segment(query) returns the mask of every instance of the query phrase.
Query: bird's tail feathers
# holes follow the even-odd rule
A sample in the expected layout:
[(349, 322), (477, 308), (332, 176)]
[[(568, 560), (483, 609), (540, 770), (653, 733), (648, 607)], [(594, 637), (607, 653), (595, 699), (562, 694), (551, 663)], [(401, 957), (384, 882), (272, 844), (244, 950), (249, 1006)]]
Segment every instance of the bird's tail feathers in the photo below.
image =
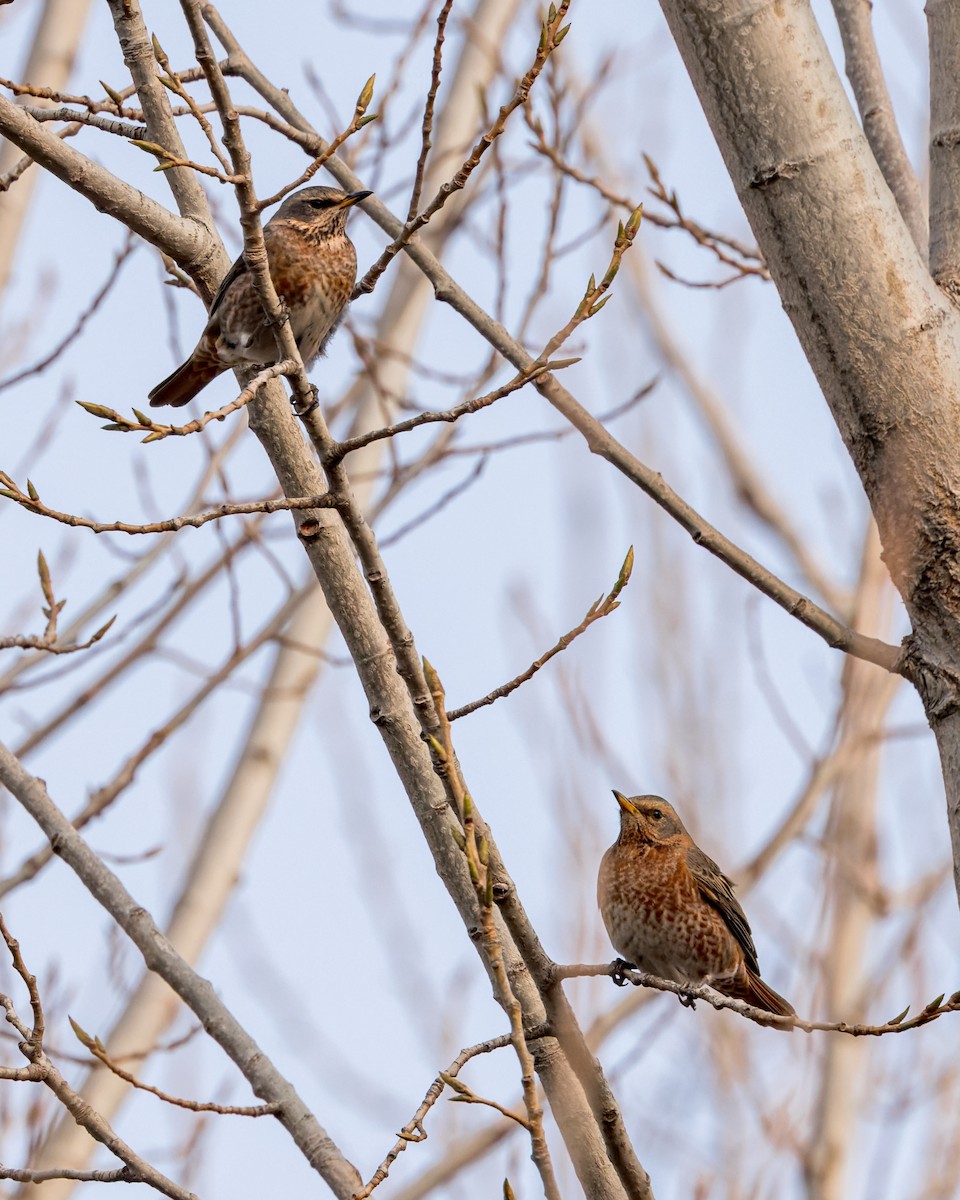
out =
[(166, 406), (179, 407), (186, 405), (209, 383), (226, 368), (224, 364), (206, 359), (199, 361), (192, 356), (149, 392), (149, 404), (154, 407)]
[[(777, 1016), (796, 1016), (795, 1010), (791, 1004), (771, 988), (756, 974), (746, 968), (745, 978), (738, 978), (736, 988), (725, 989), (728, 994), (749, 1004)], [(771, 1027), (791, 1031), (793, 1027), (789, 1025), (771, 1023)]]

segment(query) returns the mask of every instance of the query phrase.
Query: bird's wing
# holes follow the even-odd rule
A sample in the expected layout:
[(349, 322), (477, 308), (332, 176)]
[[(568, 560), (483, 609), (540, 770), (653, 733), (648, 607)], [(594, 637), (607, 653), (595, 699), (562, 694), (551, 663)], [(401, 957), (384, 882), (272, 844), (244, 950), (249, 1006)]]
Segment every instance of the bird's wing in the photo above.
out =
[(694, 845), (686, 851), (687, 864), (696, 881), (700, 893), (704, 900), (718, 911), (743, 951), (747, 967), (755, 974), (759, 975), (759, 967), (756, 950), (747, 918), (733, 893), (733, 885), (730, 879), (724, 875), (716, 863)]
[[(228, 288), (248, 270), (242, 253), (233, 263), (223, 278), (214, 297), (208, 312), (208, 321), (213, 318)], [(264, 225), (263, 230), (264, 242), (268, 252), (268, 262), (270, 257), (269, 250), (272, 241), (280, 235), (284, 224), (283, 222), (276, 223), (272, 220)]]
[(247, 270), (242, 254), (234, 262), (222, 280), (211, 304), (208, 314), (208, 320), (214, 316), (228, 288), (237, 279)]

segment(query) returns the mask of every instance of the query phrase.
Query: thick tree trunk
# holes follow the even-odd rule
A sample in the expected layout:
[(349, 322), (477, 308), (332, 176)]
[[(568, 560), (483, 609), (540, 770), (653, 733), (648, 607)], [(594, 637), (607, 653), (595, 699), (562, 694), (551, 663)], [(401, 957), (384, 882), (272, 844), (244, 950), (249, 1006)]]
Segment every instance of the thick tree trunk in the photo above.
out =
[(960, 317), (928, 274), (860, 128), (806, 0), (777, 0), (759, 7), (734, 0), (660, 0), (740, 198), (792, 322), (861, 479), (880, 530), (884, 559), (913, 622), (901, 669), (918, 688), (941, 752), (955, 864), (960, 862), (960, 522)]

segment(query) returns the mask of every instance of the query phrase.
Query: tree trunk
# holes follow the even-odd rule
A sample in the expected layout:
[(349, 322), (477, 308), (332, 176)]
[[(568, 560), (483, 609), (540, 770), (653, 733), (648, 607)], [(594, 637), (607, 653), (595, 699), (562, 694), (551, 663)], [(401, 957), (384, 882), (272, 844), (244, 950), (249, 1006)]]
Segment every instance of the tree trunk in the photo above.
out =
[(960, 481), (960, 317), (932, 279), (911, 238), (853, 112), (806, 0), (783, 0), (757, 8), (728, 0), (661, 0), (663, 8), (739, 196), (791, 320), (860, 477), (880, 531), (884, 559), (913, 623), (900, 670), (918, 689), (938, 744), (944, 777), (958, 891), (960, 887), (960, 717), (957, 710), (960, 675), (960, 523), (957, 503)]

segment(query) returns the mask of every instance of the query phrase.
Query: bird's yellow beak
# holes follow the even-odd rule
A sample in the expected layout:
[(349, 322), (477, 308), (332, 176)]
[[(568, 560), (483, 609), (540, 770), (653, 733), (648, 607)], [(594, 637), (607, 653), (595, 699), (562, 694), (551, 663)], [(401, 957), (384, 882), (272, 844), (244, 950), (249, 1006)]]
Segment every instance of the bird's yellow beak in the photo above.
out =
[(630, 801), (630, 800), (615, 789), (613, 789), (613, 794), (622, 810), (633, 816), (638, 815), (638, 810)]
[(374, 193), (370, 190), (362, 190), (353, 193), (347, 194), (340, 204), (341, 207), (346, 208), (351, 207)]

